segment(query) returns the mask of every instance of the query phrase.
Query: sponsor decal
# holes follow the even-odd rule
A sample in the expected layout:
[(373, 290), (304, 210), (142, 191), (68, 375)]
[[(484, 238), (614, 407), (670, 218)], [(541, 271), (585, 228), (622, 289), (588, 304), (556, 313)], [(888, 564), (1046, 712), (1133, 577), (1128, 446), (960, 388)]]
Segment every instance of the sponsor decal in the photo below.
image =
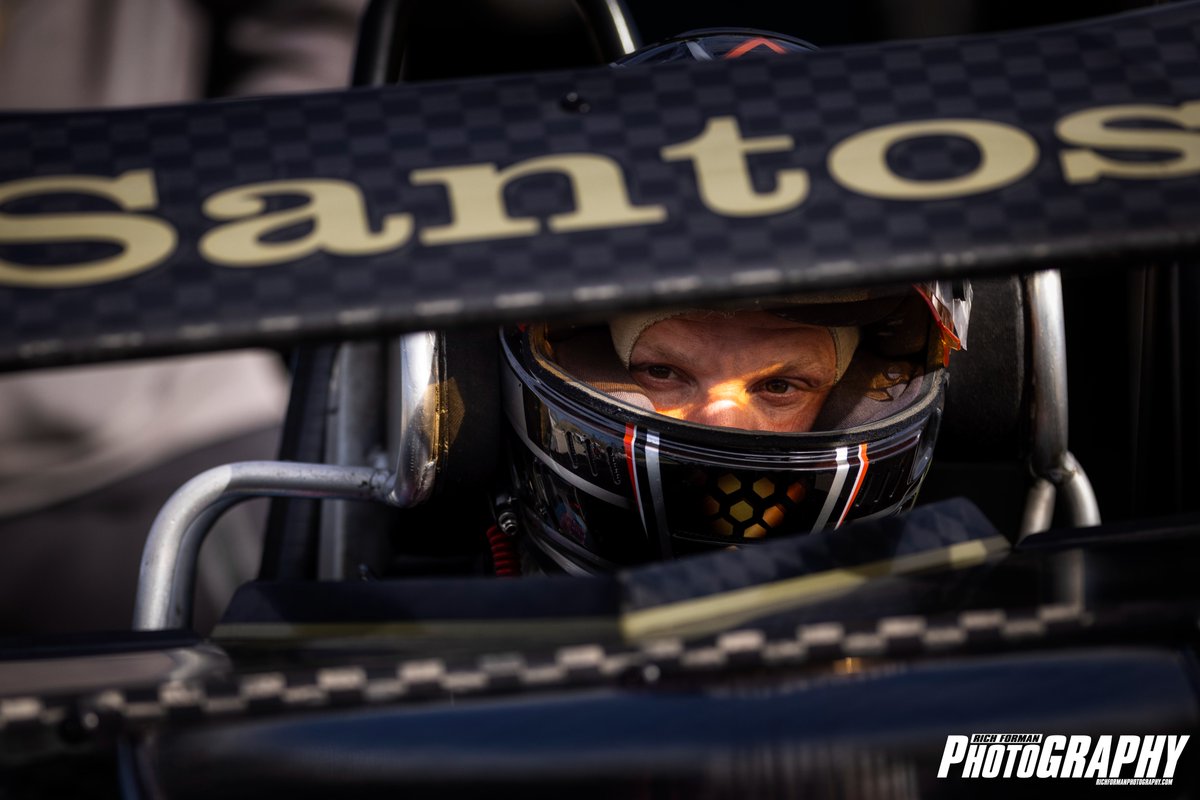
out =
[[(981, 119), (933, 119), (894, 123), (858, 132), (834, 144), (822, 164), (798, 165), (776, 171), (771, 190), (754, 185), (748, 159), (763, 153), (785, 153), (796, 149), (791, 134), (747, 137), (735, 116), (711, 117), (696, 137), (660, 148), (660, 159), (690, 165), (699, 199), (712, 215), (742, 218), (783, 214), (801, 207), (809, 196), (813, 168), (850, 193), (905, 203), (958, 199), (1005, 188), (1028, 177), (1042, 158), (1052, 158), (1064, 183), (1083, 186), (1106, 180), (1166, 180), (1200, 175), (1200, 100), (1179, 105), (1127, 104), (1086, 108), (1058, 119), (1053, 132), (1060, 145), (1056, 153), (1045, 153), (1034, 133), (1003, 122)], [(420, 168), (407, 173), (411, 185), (440, 187), (447, 199), (450, 222), (430, 223), (403, 209), (373, 209), (383, 217), (376, 227), (361, 187), (352, 181), (327, 177), (295, 177), (227, 187), (199, 200), (201, 213), (212, 223), (196, 242), (200, 257), (211, 265), (232, 269), (259, 268), (292, 263), (317, 253), (356, 257), (396, 252), (415, 245), (430, 247), (666, 223), (669, 208), (661, 203), (635, 204), (628, 190), (628, 173), (637, 168), (600, 152), (544, 154), (510, 164), (480, 163)], [(181, 234), (160, 208), (158, 175), (147, 166), (114, 175), (48, 175), (0, 183), (0, 246), (35, 246), (58, 243), (98, 243), (110, 247), (102, 258), (49, 265), (0, 258), (0, 287), (57, 288), (95, 285), (136, 275), (167, 262), (180, 246)], [(978, 150), (979, 164), (964, 175), (919, 181), (899, 174), (890, 166), (889, 155), (902, 142), (929, 138), (966, 140)], [(533, 175), (564, 175), (572, 186), (573, 206), (541, 217), (514, 214), (505, 200), (508, 187)], [(11, 206), (63, 195), (82, 195), (107, 201), (110, 210), (64, 213), (41, 210), (14, 212)], [(299, 197), (300, 204), (277, 210), (270, 200)]]
[(976, 733), (968, 735), (948, 735), (938, 772), (938, 778), (994, 779), (1030, 778), (1094, 780), (1097, 785), (1151, 786), (1172, 784), (1179, 761), (1190, 735), (1053, 735), (1018, 733)]

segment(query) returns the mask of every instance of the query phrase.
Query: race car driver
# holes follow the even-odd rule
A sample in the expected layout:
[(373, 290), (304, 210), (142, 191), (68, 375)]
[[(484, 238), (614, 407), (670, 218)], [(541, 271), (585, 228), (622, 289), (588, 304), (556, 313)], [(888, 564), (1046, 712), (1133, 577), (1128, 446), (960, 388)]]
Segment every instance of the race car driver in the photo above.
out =
[(511, 327), (502, 336), (504, 405), (511, 432), (513, 510), (537, 568), (588, 573), (791, 533), (837, 528), (849, 521), (897, 513), (912, 505), (928, 468), (941, 416), (950, 351), (964, 346), (971, 294), (966, 284), (939, 283), (819, 295), (796, 296), (624, 315), (604, 325), (534, 324)]

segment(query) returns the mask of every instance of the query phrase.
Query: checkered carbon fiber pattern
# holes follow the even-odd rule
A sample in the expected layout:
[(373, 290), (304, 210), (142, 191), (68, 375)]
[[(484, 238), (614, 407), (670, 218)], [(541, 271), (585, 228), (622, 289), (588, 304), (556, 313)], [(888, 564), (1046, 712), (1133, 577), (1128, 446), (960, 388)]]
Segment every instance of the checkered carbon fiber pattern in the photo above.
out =
[[(793, 56), (619, 70), (598, 69), (124, 111), (0, 115), (0, 182), (50, 175), (117, 175), (133, 169), (154, 169), (161, 215), (179, 231), (179, 245), (167, 262), (137, 276), (85, 288), (0, 288), (0, 368), (336, 337), (568, 313), (601, 313), (618, 307), (991, 271), (1015, 265), (1057, 267), (1093, 259), (1173, 254), (1200, 243), (1200, 194), (1195, 177), (1069, 184), (1063, 180), (1054, 123), (1071, 112), (1112, 104), (1180, 104), (1200, 98), (1200, 4), (1192, 2), (1080, 25), (984, 37), (880, 44)], [(569, 152), (603, 153), (622, 164), (634, 204), (661, 204), (669, 215), (663, 223), (447, 245), (407, 244), (392, 252), (357, 257), (318, 253), (291, 263), (249, 269), (211, 265), (198, 256), (199, 235), (217, 225), (202, 214), (203, 199), (229, 187), (270, 180), (328, 178), (352, 181), (362, 190), (375, 231), (386, 213), (410, 212), (419, 229), (450, 221), (444, 189), (409, 183), (412, 169), (480, 163), (506, 165), (537, 156)], [(1035, 138), (1040, 153), (1032, 174), (1004, 188), (954, 200), (898, 201), (858, 195), (832, 180), (825, 161), (832, 147), (850, 135), (890, 123), (939, 118), (985, 119), (1015, 125)], [(810, 196), (791, 212), (762, 217), (722, 217), (701, 205), (691, 163), (662, 161), (660, 149), (698, 136), (708, 119), (735, 115), (745, 137), (791, 135), (795, 149), (750, 157), (752, 178), (762, 192), (782, 168), (808, 169)], [(972, 170), (979, 154), (962, 139), (938, 137), (895, 147), (892, 169), (912, 179), (941, 179)], [(571, 208), (569, 187), (563, 178), (536, 175), (509, 187), (510, 213), (545, 216)], [(92, 245), (0, 245), (0, 256), (25, 264), (70, 262)], [(18, 199), (0, 209), (10, 215), (75, 207), (112, 209), (102, 201), (57, 197), (42, 203)], [(561, 102), (572, 91), (590, 107), (584, 114)]]

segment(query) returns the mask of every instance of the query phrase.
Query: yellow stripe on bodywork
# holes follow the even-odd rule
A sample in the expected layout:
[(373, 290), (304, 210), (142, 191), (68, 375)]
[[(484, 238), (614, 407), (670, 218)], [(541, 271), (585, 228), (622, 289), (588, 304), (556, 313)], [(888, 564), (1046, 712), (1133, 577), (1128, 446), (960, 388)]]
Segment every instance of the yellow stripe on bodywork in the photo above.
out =
[(1008, 551), (1011, 545), (1003, 536), (996, 536), (894, 558), (735, 590), (708, 597), (689, 600), (627, 613), (621, 620), (622, 635), (628, 641), (634, 642), (667, 636), (700, 636), (727, 630), (754, 619), (846, 593), (870, 581), (881, 577), (907, 575), (943, 569), (963, 569), (981, 564), (996, 554)]

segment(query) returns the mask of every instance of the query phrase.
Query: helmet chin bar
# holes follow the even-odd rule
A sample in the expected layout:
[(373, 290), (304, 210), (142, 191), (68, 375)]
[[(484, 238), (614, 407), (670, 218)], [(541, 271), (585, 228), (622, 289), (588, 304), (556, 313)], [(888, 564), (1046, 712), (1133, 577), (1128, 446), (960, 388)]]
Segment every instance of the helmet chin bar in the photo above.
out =
[[(263, 461), (232, 463), (211, 469), (191, 479), (172, 495), (156, 517), (143, 550), (133, 623), (135, 630), (153, 630), (183, 627), (190, 624), (198, 555), (203, 542), (218, 518), (234, 504), (257, 497), (272, 496), (371, 501), (397, 507), (410, 507), (425, 501), (433, 490), (440, 452), (437, 392), (442, 377), (438, 335), (432, 331), (406, 334), (389, 343), (387, 367), (392, 414), (389, 420), (389, 461), (396, 466), (390, 471), (381, 467)], [(339, 355), (339, 371), (333, 387), (342, 402), (349, 402), (355, 393), (348, 388), (370, 374), (370, 350), (347, 344)], [(347, 412), (334, 417), (330, 456), (338, 460), (364, 456), (367, 433), (355, 426), (352, 403)], [(323, 516), (323, 523), (331, 527), (335, 546), (347, 520), (335, 510)]]

